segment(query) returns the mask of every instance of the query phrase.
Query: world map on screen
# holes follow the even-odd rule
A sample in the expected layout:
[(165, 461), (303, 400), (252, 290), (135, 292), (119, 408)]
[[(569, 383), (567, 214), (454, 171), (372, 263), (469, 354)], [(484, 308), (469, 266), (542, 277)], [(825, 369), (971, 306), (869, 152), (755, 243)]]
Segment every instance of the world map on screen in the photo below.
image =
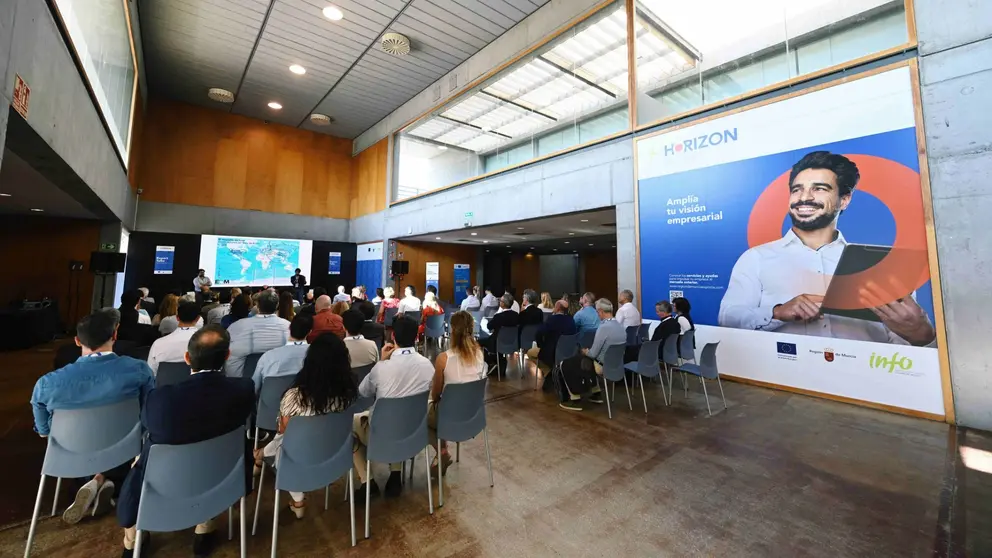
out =
[(252, 284), (267, 280), (274, 283), (276, 279), (291, 276), (299, 264), (300, 240), (260, 240), (230, 237), (219, 237), (217, 243), (215, 284)]

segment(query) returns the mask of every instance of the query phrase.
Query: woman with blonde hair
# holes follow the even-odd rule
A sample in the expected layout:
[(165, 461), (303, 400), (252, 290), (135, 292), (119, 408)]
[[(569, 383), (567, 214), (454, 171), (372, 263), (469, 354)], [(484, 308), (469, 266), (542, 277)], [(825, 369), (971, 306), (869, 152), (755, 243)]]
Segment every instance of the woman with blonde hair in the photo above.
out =
[(553, 301), (549, 292), (541, 292), (541, 301), (539, 307), (543, 312), (547, 313), (551, 313), (554, 311), (555, 305)]
[(395, 292), (393, 288), (388, 286), (383, 289), (383, 296), (379, 308), (379, 312), (376, 321), (379, 323), (384, 323), (385, 310), (391, 308), (398, 308), (400, 300), (395, 296)]
[[(428, 419), (429, 433), (432, 447), (438, 448), (438, 441), (436, 433), (437, 417), (437, 405), (441, 398), (445, 384), (466, 383), (486, 378), (486, 366), (481, 348), (474, 336), (474, 319), (467, 311), (459, 311), (452, 315), (450, 322), (450, 341), (448, 350), (440, 354), (435, 361), (435, 373), (432, 385)], [(452, 461), (446, 443), (442, 441), (440, 455), (440, 474), (443, 475)], [(438, 473), (438, 459), (432, 465), (432, 475), (436, 477)]]
[(333, 304), (331, 308), (331, 312), (340, 316), (350, 309), (350, 303), (342, 301), (338, 301)]
[(427, 292), (424, 297), (422, 311), (422, 315), (418, 333), (418, 338), (424, 334), (426, 324), (428, 317), (444, 313), (444, 311), (437, 302), (436, 296), (431, 292)]

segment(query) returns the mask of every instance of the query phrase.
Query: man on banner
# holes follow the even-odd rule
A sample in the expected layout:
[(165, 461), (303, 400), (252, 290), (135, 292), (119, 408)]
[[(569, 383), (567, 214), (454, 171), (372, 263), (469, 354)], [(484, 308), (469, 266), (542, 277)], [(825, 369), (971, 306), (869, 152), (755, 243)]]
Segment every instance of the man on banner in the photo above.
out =
[(858, 295), (880, 321), (824, 314), (821, 310), (827, 288), (847, 243), (837, 226), (839, 216), (848, 206), (861, 175), (855, 163), (843, 156), (823, 151), (815, 151), (807, 154), (793, 166), (789, 180), (789, 215), (793, 225), (783, 238), (750, 248), (737, 261), (732, 271), (727, 290), (721, 302), (718, 319), (719, 325), (725, 327), (888, 343), (926, 346), (935, 344), (935, 331), (926, 314), (910, 295), (892, 300), (877, 285), (865, 284)]

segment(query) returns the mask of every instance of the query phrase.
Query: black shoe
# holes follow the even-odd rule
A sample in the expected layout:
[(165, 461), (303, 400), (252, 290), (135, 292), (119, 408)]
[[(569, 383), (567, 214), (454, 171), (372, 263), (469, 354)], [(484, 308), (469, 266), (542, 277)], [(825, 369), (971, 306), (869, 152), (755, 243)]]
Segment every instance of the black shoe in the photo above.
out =
[(402, 489), (402, 473), (399, 471), (392, 471), (386, 485), (384, 493), (386, 498), (394, 498), (400, 496)]
[(216, 531), (204, 534), (194, 534), (193, 545), (193, 553), (196, 558), (202, 558), (210, 555), (216, 544)]
[[(364, 505), (366, 501), (366, 495), (367, 487), (364, 482), (354, 493), (354, 500), (356, 505)], [(380, 490), (374, 478), (371, 482), (370, 492), (373, 497), (380, 495)]]
[(604, 401), (602, 392), (597, 392), (592, 394), (585, 398), (585, 400), (593, 403), (602, 404)]

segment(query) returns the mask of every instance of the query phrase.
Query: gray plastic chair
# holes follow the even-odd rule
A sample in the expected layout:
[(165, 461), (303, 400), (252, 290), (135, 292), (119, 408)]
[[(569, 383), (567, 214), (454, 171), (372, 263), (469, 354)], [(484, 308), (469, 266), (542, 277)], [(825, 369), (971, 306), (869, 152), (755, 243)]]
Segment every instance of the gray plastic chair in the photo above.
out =
[[(437, 409), (437, 434), (438, 440), (437, 455), (441, 456), (441, 441), (460, 443), (473, 439), (481, 432), (484, 437), (490, 480), (490, 487), (494, 486), (491, 457), (486, 424), (485, 402), (486, 378), (459, 384), (445, 384)], [(443, 475), (439, 475), (438, 483), (439, 489), (439, 507), (443, 507)]]
[(437, 314), (427, 317), (425, 323), (424, 342), (425, 346), (424, 350), (426, 354), (426, 344), (427, 340), (435, 340), (437, 343), (438, 350), (440, 350), (442, 341), (445, 335), (445, 317), (450, 314)]
[(482, 310), (482, 317), (489, 318), (494, 316), (498, 310), (498, 306), (488, 306)]
[(108, 405), (81, 409), (54, 410), (53, 414), (41, 476), (25, 549), (25, 558), (29, 557), (39, 515), (46, 476), (57, 477), (51, 516), (55, 515), (62, 478), (75, 478), (88, 477), (107, 471), (132, 460), (141, 453), (142, 430), (139, 418), (140, 410), (139, 400), (135, 398)]
[[(520, 330), (520, 346), (519, 359), (521, 370), (526, 371), (524, 366), (526, 358), (526, 352), (532, 348), (535, 343), (540, 326), (540, 325), (533, 324), (524, 326)], [(536, 390), (539, 379), (539, 374), (535, 373), (535, 388)]]
[(391, 327), (398, 311), (394, 306), (393, 308), (386, 308), (384, 311), (384, 326)]
[(650, 339), (650, 323), (642, 323), (638, 329), (637, 337), (640, 342), (649, 341)]
[[(673, 334), (666, 338), (662, 347), (661, 360), (668, 375), (668, 391), (670, 395), (669, 403), (671, 403), (671, 396), (673, 395), (672, 386), (672, 378), (676, 370), (677, 372), (681, 363), (678, 354), (678, 336)], [(685, 379), (680, 375), (680, 381), (683, 385), (685, 391)]]
[(347, 474), (346, 496), (350, 497), (351, 537), (352, 546), (356, 546), (356, 531), (353, 478), (353, 412), (354, 406), (343, 412), (312, 416), (291, 418), (287, 425), (277, 459), (278, 465), (275, 482), (275, 498), (271, 557), (276, 558), (280, 506), (279, 491), (308, 492), (325, 487), (325, 510), (328, 509), (330, 484)]
[(364, 365), (351, 368), (351, 372), (355, 379), (359, 385), (370, 372), (375, 365), (375, 363)]
[(421, 320), (422, 315), (421, 311), (406, 311), (403, 316), (408, 319), (412, 320), (419, 324)]
[(639, 326), (629, 326), (625, 328), (626, 338), (626, 345), (631, 346), (637, 346), (640, 342), (638, 335), (639, 330)]
[[(295, 380), (295, 376), (275, 376), (264, 378), (259, 394), (256, 410), (256, 417), (253, 441), (253, 448), (258, 449), (259, 429), (274, 431), (278, 430), (278, 417), (282, 396), (292, 385)], [(255, 519), (251, 528), (253, 537), (257, 528), (257, 518), (261, 493), (267, 464), (263, 459), (258, 484), (258, 495), (256, 495)]]
[[(643, 378), (649, 378), (660, 377), (659, 354), (660, 341), (649, 341), (642, 344), (640, 347), (637, 361), (625, 365), (625, 369), (637, 374), (639, 383), (642, 393), (642, 398), (644, 405), (645, 413), (647, 413), (646, 396), (644, 392)], [(664, 401), (669, 405), (669, 400), (664, 387), (664, 382), (661, 382)]]
[[(606, 392), (606, 399), (609, 418), (612, 418), (612, 413), (609, 394), (609, 382), (618, 382), (622, 380), (625, 385), (625, 390), (627, 394), (629, 408), (632, 412), (632, 405), (623, 360), (626, 349), (626, 344), (617, 344), (608, 346), (604, 356), (602, 366), (604, 385)], [(615, 402), (615, 386), (614, 384), (613, 396)]]
[(587, 349), (591, 347), (594, 341), (596, 330), (587, 330), (579, 333), (579, 344), (581, 348)]
[(251, 353), (245, 357), (244, 365), (242, 373), (242, 378), (252, 379), (259, 360), (264, 353)]
[(499, 364), (501, 355), (505, 355), (509, 356), (520, 350), (519, 330), (517, 326), (503, 326), (498, 330), (496, 343), (497, 371), (498, 379), (500, 379), (500, 373)]
[(683, 363), (689, 361), (695, 361), (695, 343), (694, 338), (695, 330), (690, 330), (681, 335), (679, 339), (678, 352)]
[(681, 365), (680, 369), (686, 373), (698, 376), (702, 384), (707, 404), (708, 414), (712, 415), (705, 383), (705, 379), (717, 379), (724, 405), (725, 410), (727, 406), (717, 366), (716, 353), (717, 347), (719, 343), (708, 343), (704, 346), (701, 356), (699, 364), (691, 363), (685, 363)]
[(191, 373), (190, 366), (184, 362), (163, 362), (159, 364), (156, 374), (156, 387), (161, 387), (176, 384), (188, 379)]
[(563, 361), (576, 355), (579, 349), (578, 340), (578, 334), (571, 335), (560, 335), (556, 344), (554, 356), (554, 368), (550, 373), (556, 388), (556, 392), (560, 393), (559, 374), (561, 371), (561, 365)]
[(140, 558), (142, 542), (141, 531), (172, 532), (189, 528), (218, 516), (225, 510), (232, 514), (234, 503), (240, 500), (240, 556), (246, 557), (245, 468), (245, 429), (239, 426), (230, 432), (206, 441), (181, 445), (154, 444), (149, 450), (140, 496), (136, 526), (137, 530), (134, 557)]
[(402, 463), (417, 456), (420, 452), (424, 450), (428, 483), (429, 514), (433, 515), (433, 504), (432, 485), (430, 475), (429, 453), (426, 449), (429, 445), (427, 421), (429, 391), (401, 398), (379, 398), (370, 417), (366, 467), (366, 486), (365, 537), (370, 538), (371, 461), (387, 463)]

